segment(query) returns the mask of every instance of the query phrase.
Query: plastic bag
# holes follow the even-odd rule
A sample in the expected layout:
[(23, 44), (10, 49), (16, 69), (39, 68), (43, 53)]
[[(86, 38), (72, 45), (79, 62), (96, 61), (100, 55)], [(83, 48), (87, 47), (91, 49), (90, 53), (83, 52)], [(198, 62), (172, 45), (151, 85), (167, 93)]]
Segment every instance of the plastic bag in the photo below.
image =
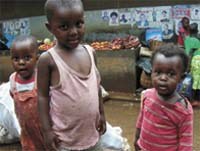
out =
[(190, 101), (192, 97), (192, 77), (189, 73), (187, 74), (186, 75), (183, 81), (178, 84), (177, 89), (178, 92), (189, 99)]
[(150, 57), (140, 57), (140, 58), (136, 63), (139, 68), (143, 69), (146, 73), (150, 74), (152, 70), (151, 61)]
[(100, 142), (101, 146), (105, 149), (109, 149), (119, 151), (129, 151), (130, 149), (130, 147), (127, 141), (127, 139), (121, 136), (122, 134), (122, 129), (119, 127), (112, 127), (107, 121), (106, 123), (106, 127), (107, 129), (105, 134), (101, 136)]
[(10, 88), (10, 83), (8, 82), (0, 85), (0, 122), (0, 144), (5, 144), (15, 142), (19, 140), (20, 132), (20, 128), (14, 109), (14, 103), (12, 98), (11, 97), (9, 92)]

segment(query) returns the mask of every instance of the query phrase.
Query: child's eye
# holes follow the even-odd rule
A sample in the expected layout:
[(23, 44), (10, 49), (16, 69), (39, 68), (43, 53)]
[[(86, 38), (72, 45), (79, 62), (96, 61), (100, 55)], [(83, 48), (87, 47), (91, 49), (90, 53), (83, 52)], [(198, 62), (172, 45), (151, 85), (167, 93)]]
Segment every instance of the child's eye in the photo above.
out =
[(160, 71), (155, 71), (155, 73), (154, 71), (155, 75), (160, 75)]
[(77, 22), (76, 26), (79, 28), (82, 28), (83, 24), (84, 26), (84, 21), (81, 21)]
[(31, 57), (32, 56), (25, 56), (24, 59), (25, 61), (29, 61)]
[(63, 30), (67, 30), (68, 28), (69, 27), (65, 24), (64, 24), (60, 26), (60, 29)]
[(173, 77), (171, 76), (176, 75), (172, 72), (170, 72), (167, 74), (169, 77)]
[(12, 57), (13, 62), (14, 61), (18, 61), (19, 59), (19, 57)]

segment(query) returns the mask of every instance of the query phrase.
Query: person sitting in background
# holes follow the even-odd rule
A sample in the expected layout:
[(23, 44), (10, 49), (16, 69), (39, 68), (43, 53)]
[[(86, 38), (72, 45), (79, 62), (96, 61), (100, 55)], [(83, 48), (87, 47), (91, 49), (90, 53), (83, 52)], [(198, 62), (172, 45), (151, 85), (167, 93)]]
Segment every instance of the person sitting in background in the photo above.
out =
[(38, 48), (37, 42), (35, 38), (31, 36), (18, 36), (13, 42), (11, 46), (11, 57), (12, 65), (15, 71), (15, 72), (11, 74), (10, 79), (10, 93), (14, 101), (16, 115), (18, 119), (21, 129), (21, 134), (20, 139), (23, 151), (45, 151), (45, 147), (42, 136), (41, 129), (39, 122), (37, 94), (36, 77), (36, 65), (38, 56), (37, 52)]
[(180, 27), (180, 29), (178, 31), (178, 44), (182, 47), (184, 47), (184, 41), (185, 37), (189, 35), (190, 34), (189, 29), (190, 31), (190, 25), (189, 27), (190, 22), (189, 18), (185, 17), (183, 17), (181, 21), (182, 27)]
[(164, 44), (155, 51), (151, 58), (152, 70), (151, 76), (152, 80), (153, 88), (145, 90), (142, 94), (141, 101), (141, 109), (138, 118), (136, 126), (136, 132), (134, 145), (136, 151), (144, 150), (153, 151), (192, 151), (193, 141), (193, 112), (192, 107), (190, 103), (187, 98), (179, 94), (176, 90), (178, 83), (182, 80), (187, 69), (188, 61), (188, 57), (185, 53), (183, 49), (173, 44)]

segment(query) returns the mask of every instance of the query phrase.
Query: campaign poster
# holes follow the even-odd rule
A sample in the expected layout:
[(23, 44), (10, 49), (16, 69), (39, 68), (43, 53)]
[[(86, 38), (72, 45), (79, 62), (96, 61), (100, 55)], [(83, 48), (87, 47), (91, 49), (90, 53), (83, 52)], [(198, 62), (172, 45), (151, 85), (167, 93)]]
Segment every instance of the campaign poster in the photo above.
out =
[(101, 17), (103, 21), (108, 22), (110, 19), (110, 15), (109, 17), (110, 11), (108, 10), (105, 10), (101, 11)]
[(163, 22), (161, 23), (162, 35), (162, 39), (165, 40), (169, 40), (173, 37), (174, 33), (173, 26), (173, 22)]
[(4, 33), (6, 33), (10, 34), (14, 36), (19, 35), (29, 35), (30, 33), (30, 22), (29, 18), (24, 18), (22, 19), (16, 19), (3, 22), (3, 29)]
[(148, 41), (152, 40), (162, 41), (162, 29), (160, 28), (149, 28), (151, 29), (147, 29), (145, 34), (145, 38), (146, 42), (150, 42)]
[(131, 19), (132, 21), (131, 14), (131, 10), (127, 9), (122, 9), (124, 10), (120, 10), (119, 15), (120, 13), (119, 23), (122, 24), (131, 24)]
[(152, 16), (152, 8), (136, 8), (135, 11), (136, 20), (136, 24), (138, 28), (148, 28), (150, 23), (149, 22), (153, 21)]
[(7, 38), (8, 42), (7, 41), (7, 45), (10, 49), (10, 47), (14, 38), (19, 35), (30, 35), (31, 31), (30, 30), (30, 22), (29, 18), (23, 18), (21, 19), (17, 19), (5, 21), (3, 23), (3, 33), (6, 38)]
[(172, 11), (173, 15), (173, 19), (180, 19), (184, 17), (186, 17), (190, 18), (190, 5), (175, 5), (177, 6), (173, 6)]
[(110, 10), (109, 13), (109, 25), (112, 26), (118, 26), (119, 24), (119, 16), (120, 18), (118, 9), (112, 9), (114, 10)]
[(154, 21), (164, 22), (168, 22), (170, 21), (172, 17), (170, 16), (172, 16), (171, 12), (172, 8), (171, 6), (164, 6), (160, 7), (154, 7), (152, 12), (152, 16)]
[(200, 21), (200, 5), (191, 5), (191, 9), (190, 7), (191, 13), (191, 20), (195, 20)]

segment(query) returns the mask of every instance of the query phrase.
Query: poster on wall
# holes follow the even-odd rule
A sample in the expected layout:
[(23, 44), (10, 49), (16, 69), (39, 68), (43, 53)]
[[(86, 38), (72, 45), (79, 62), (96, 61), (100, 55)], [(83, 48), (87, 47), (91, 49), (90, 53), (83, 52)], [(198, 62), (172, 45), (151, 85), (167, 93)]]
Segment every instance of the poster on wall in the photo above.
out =
[(191, 20), (199, 20), (200, 22), (200, 5), (191, 5), (190, 11), (191, 13)]
[(162, 39), (165, 40), (169, 40), (173, 37), (174, 33), (173, 26), (173, 22), (163, 22), (161, 23), (162, 33)]
[(136, 8), (135, 10), (136, 20), (136, 24), (138, 27), (139, 28), (148, 28), (149, 26), (149, 22), (152, 21), (153, 21), (152, 16), (152, 10), (154, 9), (150, 8)]
[(109, 25), (112, 26), (118, 26), (119, 24), (119, 13), (117, 9), (112, 9), (114, 10), (110, 10), (109, 15)]
[(170, 16), (172, 16), (171, 11), (172, 8), (169, 6), (164, 6), (162, 7), (156, 7), (153, 9), (152, 16), (154, 21), (165, 22), (169, 22), (172, 17)]
[(119, 22), (121, 24), (131, 24), (131, 13), (128, 9), (124, 11), (120, 11), (120, 15)]
[(29, 35), (30, 33), (30, 23), (29, 18), (25, 18), (21, 19), (17, 19), (3, 22), (3, 27), (4, 33), (8, 33), (14, 36), (21, 35)]
[(3, 32), (5, 33), (3, 33), (7, 38), (9, 42), (7, 44), (9, 48), (14, 38), (15, 37), (19, 35), (30, 35), (30, 22), (29, 18), (24, 18), (22, 19), (17, 19), (6, 21), (3, 22)]
[(131, 8), (130, 10), (131, 14), (131, 23), (132, 25), (136, 23), (136, 12), (135, 8)]
[(190, 5), (177, 5), (172, 8), (173, 18), (176, 19), (180, 19), (184, 17), (186, 17), (190, 18)]
[(103, 21), (108, 22), (110, 19), (109, 14), (109, 10), (105, 10), (101, 11), (101, 17)]
[(145, 39), (147, 43), (148, 41), (148, 44), (150, 40), (153, 40), (162, 41), (162, 32), (161, 28), (149, 28), (151, 29), (147, 29), (145, 33)]

